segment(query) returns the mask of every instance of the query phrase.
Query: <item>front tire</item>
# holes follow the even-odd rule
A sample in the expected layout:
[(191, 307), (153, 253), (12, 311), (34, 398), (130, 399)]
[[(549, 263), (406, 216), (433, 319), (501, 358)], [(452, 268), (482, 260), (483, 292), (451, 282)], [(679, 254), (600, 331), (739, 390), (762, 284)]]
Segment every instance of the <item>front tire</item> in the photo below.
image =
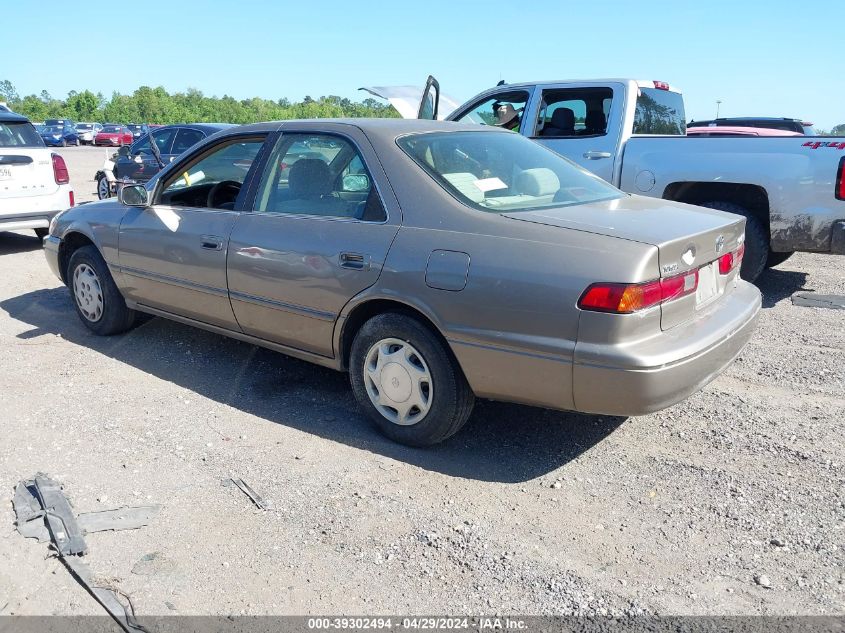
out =
[(66, 139), (62, 139), (61, 144), (62, 147), (67, 147), (67, 141)]
[(352, 388), (358, 402), (385, 435), (402, 444), (420, 447), (436, 444), (455, 434), (467, 421), (474, 405), (474, 396), (461, 370), (445, 345), (428, 327), (414, 318), (394, 313), (386, 313), (374, 317), (365, 323), (356, 335), (352, 345), (349, 371)]
[(702, 206), (744, 216), (746, 220), (745, 239), (745, 251), (740, 270), (741, 278), (752, 283), (756, 280), (765, 268), (769, 254), (769, 237), (763, 225), (757, 217), (746, 208), (734, 203), (722, 201), (710, 201), (701, 203)]
[(85, 326), (97, 335), (106, 336), (123, 332), (131, 328), (135, 322), (137, 313), (126, 306), (125, 300), (116, 286), (105, 262), (95, 247), (85, 246), (75, 250), (69, 261), (66, 278), (78, 316)]

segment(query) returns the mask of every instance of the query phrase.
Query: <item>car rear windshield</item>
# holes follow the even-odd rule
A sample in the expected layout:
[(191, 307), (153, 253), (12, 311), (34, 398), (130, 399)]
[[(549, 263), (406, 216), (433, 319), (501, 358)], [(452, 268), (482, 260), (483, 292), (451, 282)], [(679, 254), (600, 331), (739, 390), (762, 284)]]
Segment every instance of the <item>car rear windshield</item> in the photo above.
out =
[(636, 104), (633, 134), (685, 135), (686, 131), (686, 123), (683, 98), (680, 93), (653, 88), (640, 88)]
[(44, 147), (44, 143), (40, 136), (30, 122), (20, 121), (22, 122), (0, 122), (0, 147)]
[(515, 133), (466, 132), (419, 133), (397, 139), (398, 145), (440, 185), (466, 205), (488, 212), (516, 212), (548, 207), (560, 207), (620, 198), (623, 193), (601, 179), (541, 145)]

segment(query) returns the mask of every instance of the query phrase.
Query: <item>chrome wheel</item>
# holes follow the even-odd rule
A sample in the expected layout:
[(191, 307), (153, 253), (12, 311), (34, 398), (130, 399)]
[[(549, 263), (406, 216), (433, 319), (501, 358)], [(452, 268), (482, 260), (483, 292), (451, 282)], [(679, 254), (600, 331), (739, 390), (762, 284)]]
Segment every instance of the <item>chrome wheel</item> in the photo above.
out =
[(73, 278), (74, 297), (81, 313), (88, 321), (97, 322), (102, 318), (104, 305), (103, 294), (99, 279), (94, 269), (87, 264), (81, 264), (74, 269)]
[(384, 418), (395, 424), (405, 426), (416, 424), (429, 412), (433, 399), (433, 381), (428, 366), (420, 353), (408, 342), (393, 338), (385, 338), (372, 345), (366, 355), (364, 363), (364, 382), (367, 393), (372, 403)]
[(98, 187), (97, 191), (99, 199), (105, 199), (111, 196), (110, 186), (107, 177), (101, 177), (98, 181)]

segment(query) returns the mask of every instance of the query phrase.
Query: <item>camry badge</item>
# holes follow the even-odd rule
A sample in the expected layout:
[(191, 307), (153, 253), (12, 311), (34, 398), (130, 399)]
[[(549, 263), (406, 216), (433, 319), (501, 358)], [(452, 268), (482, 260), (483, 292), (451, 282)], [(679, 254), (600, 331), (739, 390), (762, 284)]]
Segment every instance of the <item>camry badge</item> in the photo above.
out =
[(724, 241), (724, 236), (720, 234), (716, 239), (715, 246), (715, 251), (717, 254), (722, 252), (724, 245), (725, 239)]

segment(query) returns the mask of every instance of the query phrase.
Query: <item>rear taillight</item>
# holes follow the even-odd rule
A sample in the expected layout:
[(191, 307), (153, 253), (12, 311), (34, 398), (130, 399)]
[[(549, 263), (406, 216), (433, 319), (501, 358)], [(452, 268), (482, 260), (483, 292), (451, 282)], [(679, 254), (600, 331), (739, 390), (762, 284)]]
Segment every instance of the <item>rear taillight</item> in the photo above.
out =
[(55, 182), (58, 184), (69, 184), (69, 173), (64, 159), (59, 154), (52, 154), (52, 163)]
[(73, 207), (75, 204), (74, 192), (72, 191), (73, 190), (69, 191), (69, 207)]
[(745, 252), (745, 243), (743, 242), (735, 251), (724, 254), (719, 258), (718, 263), (719, 271), (721, 275), (726, 275), (735, 269), (740, 266)]
[(836, 182), (835, 197), (839, 200), (845, 201), (845, 156), (840, 161), (838, 169)]
[(584, 310), (625, 314), (636, 312), (694, 293), (698, 285), (698, 270), (675, 276), (637, 284), (597, 283), (588, 287), (579, 300), (578, 307)]

